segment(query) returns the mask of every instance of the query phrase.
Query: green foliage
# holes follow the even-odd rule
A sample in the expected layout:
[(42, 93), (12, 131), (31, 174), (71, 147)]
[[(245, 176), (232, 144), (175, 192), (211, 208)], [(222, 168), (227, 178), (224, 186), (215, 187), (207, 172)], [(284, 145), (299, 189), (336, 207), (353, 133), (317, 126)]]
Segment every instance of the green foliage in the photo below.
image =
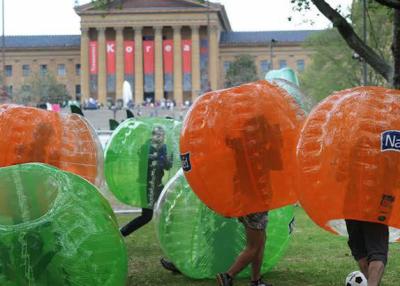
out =
[(31, 79), (27, 83), (22, 86), (22, 88), (13, 95), (13, 102), (21, 104), (32, 104), (43, 103), (48, 102), (54, 104), (60, 104), (69, 99), (69, 95), (66, 89), (65, 85), (59, 83), (53, 75), (49, 73), (43, 74), (34, 74)]
[[(392, 51), (391, 51), (393, 23), (393, 9), (387, 7), (380, 4), (373, 0), (368, 0), (367, 8), (367, 31), (368, 33), (367, 44), (388, 62), (393, 62)], [(362, 4), (363, 0), (354, 0), (351, 9), (351, 20), (353, 24), (353, 27), (358, 35), (362, 35), (363, 25), (363, 13)]]
[(103, 9), (103, 10), (107, 8), (107, 6), (110, 1), (111, 0), (91, 0), (91, 1), (97, 9)]
[[(307, 66), (305, 71), (300, 76), (302, 89), (315, 100), (319, 101), (331, 94), (332, 92), (362, 85), (363, 71), (363, 62), (354, 58), (358, 56), (348, 46), (336, 29), (332, 28), (319, 33), (315, 34), (308, 39), (305, 44), (306, 48), (314, 51), (311, 57), (311, 64)], [(374, 49), (388, 62), (392, 61), (390, 48), (392, 37), (391, 31), (392, 19), (389, 15), (392, 12), (386, 7), (372, 2), (369, 7), (369, 12), (370, 20), (368, 24), (369, 37), (367, 42), (370, 47)], [(352, 6), (351, 11), (350, 20), (356, 32), (360, 35), (362, 34), (362, 4), (361, 0), (355, 0)], [(369, 67), (368, 70), (368, 85), (387, 85), (385, 79)]]
[(225, 83), (226, 87), (238, 86), (239, 85), (257, 80), (258, 79), (256, 66), (253, 57), (249, 55), (238, 55), (228, 68), (225, 79)]
[(362, 66), (360, 62), (352, 59), (353, 52), (348, 47), (338, 32), (334, 29), (329, 29), (312, 36), (307, 40), (305, 46), (314, 51), (311, 57), (311, 65), (307, 66), (305, 71), (299, 75), (302, 89), (317, 102), (331, 94), (333, 91), (340, 90), (360, 85), (362, 74)]

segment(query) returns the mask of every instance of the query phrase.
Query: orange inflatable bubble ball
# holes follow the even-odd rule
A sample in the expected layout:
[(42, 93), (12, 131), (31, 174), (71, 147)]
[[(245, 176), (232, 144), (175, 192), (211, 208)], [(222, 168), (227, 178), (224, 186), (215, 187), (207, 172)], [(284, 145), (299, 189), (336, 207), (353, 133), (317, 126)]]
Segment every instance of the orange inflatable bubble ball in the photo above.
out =
[(301, 183), (299, 190), (299, 201), (311, 218), (321, 227), (329, 231), (340, 234), (345, 234), (346, 230), (343, 219), (350, 219), (380, 223), (400, 229), (400, 91), (387, 89), (379, 87), (359, 87), (335, 93), (327, 98), (312, 110), (305, 123), (300, 136), (298, 146), (298, 158)]
[(266, 81), (258, 81), (232, 88), (208, 93), (198, 98), (188, 113), (183, 124), (180, 143), (180, 148), (182, 163), (185, 175), (190, 185), (199, 198), (209, 207), (221, 215), (231, 217), (238, 217), (256, 212), (265, 211), (297, 202), (295, 187), (296, 161), (296, 146), (300, 129), (305, 118), (304, 113), (292, 97), (285, 91), (276, 85), (271, 84)]
[(103, 158), (101, 146), (94, 130), (84, 118), (76, 114), (60, 114), (55, 112), (29, 107), (14, 105), (0, 105), (0, 167), (32, 162), (47, 163), (63, 170), (71, 172), (81, 176), (98, 186), (102, 184), (103, 180)]

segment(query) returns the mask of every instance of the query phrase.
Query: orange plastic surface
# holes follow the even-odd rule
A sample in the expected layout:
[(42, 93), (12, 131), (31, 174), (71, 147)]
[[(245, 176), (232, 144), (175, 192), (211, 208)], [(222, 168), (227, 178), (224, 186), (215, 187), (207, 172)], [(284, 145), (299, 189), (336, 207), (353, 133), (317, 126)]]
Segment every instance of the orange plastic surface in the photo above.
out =
[(295, 150), (301, 125), (305, 118), (304, 113), (288, 93), (280, 88), (265, 81), (259, 81), (233, 88), (208, 93), (197, 99), (185, 119), (181, 135), (180, 148), (186, 178), (194, 191), (205, 204), (219, 214), (230, 217), (238, 217), (251, 213), (269, 210), (293, 203), (297, 201), (295, 186), (296, 161)]
[(93, 183), (95, 183), (98, 176), (99, 160), (103, 159), (99, 157), (96, 142), (93, 136), (93, 132), (86, 121), (78, 115), (72, 114), (63, 116), (58, 113), (35, 108), (13, 105), (0, 105), (0, 167), (31, 162), (37, 162), (46, 163), (81, 176)]
[[(344, 219), (351, 219), (383, 223), (400, 229), (400, 132), (397, 136), (385, 137), (383, 133), (390, 130), (400, 130), (400, 92), (396, 90), (391, 90), (378, 87), (360, 87), (335, 93), (319, 104), (309, 115), (300, 136), (298, 146), (298, 155), (301, 184), (299, 191), (299, 199), (301, 204), (311, 218), (320, 226), (329, 231), (336, 232), (331, 224), (333, 220)], [(383, 150), (382, 137), (386, 143), (395, 147), (390, 150)]]

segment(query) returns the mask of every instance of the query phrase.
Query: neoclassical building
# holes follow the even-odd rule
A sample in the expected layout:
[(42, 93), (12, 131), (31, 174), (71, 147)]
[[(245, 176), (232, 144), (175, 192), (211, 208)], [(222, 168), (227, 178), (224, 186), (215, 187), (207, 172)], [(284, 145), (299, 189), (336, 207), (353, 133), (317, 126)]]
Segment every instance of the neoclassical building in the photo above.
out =
[(132, 100), (136, 103), (140, 103), (147, 99), (158, 101), (165, 97), (174, 100), (179, 104), (187, 100), (191, 101), (205, 91), (223, 88), (225, 83), (225, 73), (237, 55), (249, 54), (254, 57), (259, 77), (263, 78), (268, 70), (289, 66), (301, 72), (309, 62), (310, 51), (305, 49), (301, 44), (313, 31), (282, 31), (236, 32), (232, 31), (228, 16), (223, 5), (205, 1), (183, 0), (113, 0), (105, 7), (96, 7), (92, 3), (75, 7), (75, 11), (81, 18), (81, 35), (51, 36), (6, 36), (5, 79), (10, 94), (29, 89), (29, 78), (33, 73), (50, 72), (56, 76), (57, 80), (65, 85), (71, 97), (80, 99), (95, 98), (105, 105), (108, 100), (122, 99), (124, 81), (128, 82), (133, 92)]

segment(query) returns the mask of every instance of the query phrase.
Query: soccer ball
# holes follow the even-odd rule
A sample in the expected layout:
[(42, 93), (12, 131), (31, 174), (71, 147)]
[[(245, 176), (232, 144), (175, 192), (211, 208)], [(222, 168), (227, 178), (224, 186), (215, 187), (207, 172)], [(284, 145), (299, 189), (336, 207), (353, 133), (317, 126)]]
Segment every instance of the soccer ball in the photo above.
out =
[(368, 284), (367, 280), (361, 271), (355, 271), (351, 273), (346, 277), (345, 286), (368, 286)]

